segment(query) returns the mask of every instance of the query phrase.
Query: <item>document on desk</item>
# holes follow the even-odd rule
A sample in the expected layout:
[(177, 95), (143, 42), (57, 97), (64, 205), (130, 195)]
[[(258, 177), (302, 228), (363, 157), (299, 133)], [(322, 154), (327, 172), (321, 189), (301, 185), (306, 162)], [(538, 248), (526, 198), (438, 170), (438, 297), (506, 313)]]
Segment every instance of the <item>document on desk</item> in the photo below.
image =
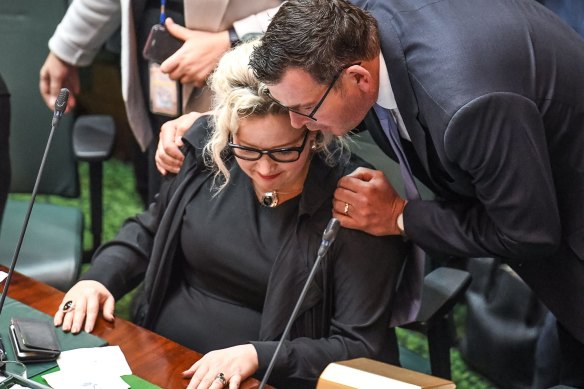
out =
[[(10, 321), (12, 317), (27, 317), (47, 320), (52, 322), (52, 316), (46, 314), (10, 298), (8, 296), (0, 319), (0, 339), (6, 340), (6, 351), (8, 360), (15, 360), (13, 348), (8, 344)], [(64, 332), (59, 328), (55, 328), (62, 350), (68, 350), (80, 348), (98, 347), (108, 344), (105, 340), (88, 333), (82, 332), (76, 335)], [(57, 366), (55, 361), (44, 363), (30, 363), (27, 367), (27, 374), (32, 377), (44, 372)]]
[(57, 389), (90, 388), (95, 389), (125, 389), (129, 388), (128, 384), (120, 378), (124, 375), (131, 375), (132, 372), (119, 346), (106, 346), (108, 347), (90, 348), (83, 348), (62, 352), (57, 361), (60, 371), (44, 375), (42, 376), (52, 388)]

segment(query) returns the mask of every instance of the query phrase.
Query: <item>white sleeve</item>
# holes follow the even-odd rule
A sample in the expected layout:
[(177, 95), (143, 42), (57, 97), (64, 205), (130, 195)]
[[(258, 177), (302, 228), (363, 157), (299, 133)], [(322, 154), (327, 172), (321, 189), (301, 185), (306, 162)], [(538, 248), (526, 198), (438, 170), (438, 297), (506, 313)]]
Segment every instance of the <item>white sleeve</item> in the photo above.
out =
[(265, 32), (273, 16), (278, 11), (279, 7), (278, 6), (247, 17), (233, 23), (233, 26), (237, 34), (240, 38), (249, 33), (261, 33)]
[(49, 49), (62, 60), (75, 66), (86, 66), (90, 64), (104, 43), (121, 24), (121, 11), (120, 0), (74, 0), (49, 41)]

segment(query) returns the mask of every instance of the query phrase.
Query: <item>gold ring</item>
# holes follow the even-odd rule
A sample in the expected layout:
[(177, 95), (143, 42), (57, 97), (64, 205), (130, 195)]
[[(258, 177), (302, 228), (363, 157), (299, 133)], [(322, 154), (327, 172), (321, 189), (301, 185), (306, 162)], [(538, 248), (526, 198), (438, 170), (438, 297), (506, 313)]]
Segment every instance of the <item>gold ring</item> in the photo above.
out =
[(349, 203), (345, 203), (344, 210), (343, 214), (344, 213), (347, 216), (349, 216), (349, 208), (350, 204)]

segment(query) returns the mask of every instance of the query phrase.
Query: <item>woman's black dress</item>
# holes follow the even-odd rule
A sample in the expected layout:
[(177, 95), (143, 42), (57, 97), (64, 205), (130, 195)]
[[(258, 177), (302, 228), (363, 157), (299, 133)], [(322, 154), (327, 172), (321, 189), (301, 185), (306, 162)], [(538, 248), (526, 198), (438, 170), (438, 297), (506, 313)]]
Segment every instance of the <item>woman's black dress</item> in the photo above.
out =
[(282, 244), (294, 231), (297, 221), (299, 200), (298, 196), (274, 208), (261, 206), (251, 185), (251, 179), (234, 163), (230, 184), (214, 198), (211, 190), (212, 180), (208, 180), (190, 202), (183, 217), (180, 240), (182, 258), (178, 261), (174, 279), (178, 280), (172, 287), (154, 328), (156, 332), (201, 353), (246, 343), (259, 338), (260, 319), (270, 272)]

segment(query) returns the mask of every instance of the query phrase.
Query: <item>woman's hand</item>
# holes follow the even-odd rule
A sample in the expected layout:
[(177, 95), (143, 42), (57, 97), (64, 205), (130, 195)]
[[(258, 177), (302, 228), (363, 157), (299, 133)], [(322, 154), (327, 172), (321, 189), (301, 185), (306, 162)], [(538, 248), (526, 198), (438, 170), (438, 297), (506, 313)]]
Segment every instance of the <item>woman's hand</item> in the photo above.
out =
[(114, 318), (115, 301), (113, 296), (104, 285), (96, 281), (84, 280), (77, 283), (66, 293), (54, 317), (54, 326), (62, 326), (63, 331), (68, 332), (77, 333), (81, 330), (85, 322), (85, 332), (92, 332), (101, 306), (104, 319), (111, 322)]
[(206, 80), (217, 64), (221, 56), (230, 49), (229, 35), (227, 31), (214, 32), (210, 32), (195, 30), (190, 30), (175, 23), (171, 18), (166, 18), (165, 25), (170, 34), (185, 42), (182, 47), (162, 63), (160, 68), (163, 72), (168, 74), (171, 79), (179, 81), (182, 85), (190, 83), (199, 88), (205, 86)]
[[(231, 389), (239, 388), (241, 382), (252, 375), (258, 369), (258, 360), (257, 353), (254, 346), (250, 344), (246, 344), (210, 352), (206, 354), (190, 368), (183, 373), (184, 378), (188, 378), (192, 377), (187, 389), (220, 389), (224, 387)], [(222, 372), (223, 382), (218, 378)]]

